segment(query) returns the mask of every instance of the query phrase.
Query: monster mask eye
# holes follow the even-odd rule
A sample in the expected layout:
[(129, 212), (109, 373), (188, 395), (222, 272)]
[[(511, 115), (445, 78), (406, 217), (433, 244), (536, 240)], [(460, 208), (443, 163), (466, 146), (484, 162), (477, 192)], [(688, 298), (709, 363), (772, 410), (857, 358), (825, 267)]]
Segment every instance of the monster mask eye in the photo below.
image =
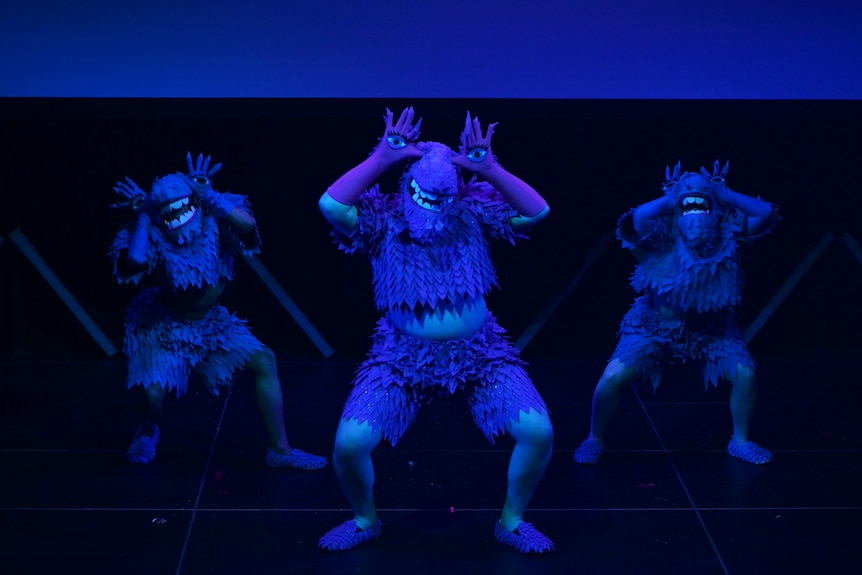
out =
[(208, 177), (201, 175), (196, 175), (198, 176), (194, 176), (193, 180), (196, 185), (203, 187), (207, 186), (211, 183)]
[(482, 161), (485, 157), (488, 151), (486, 147), (481, 147), (481, 146), (468, 151), (466, 155), (469, 160), (474, 162), (478, 162)]
[(388, 134), (386, 138), (389, 146), (394, 149), (401, 149), (407, 147), (407, 142), (405, 138), (401, 135), (396, 133)]
[(714, 176), (710, 178), (710, 182), (715, 185), (719, 186), (723, 186), (725, 183), (725, 178), (721, 176)]

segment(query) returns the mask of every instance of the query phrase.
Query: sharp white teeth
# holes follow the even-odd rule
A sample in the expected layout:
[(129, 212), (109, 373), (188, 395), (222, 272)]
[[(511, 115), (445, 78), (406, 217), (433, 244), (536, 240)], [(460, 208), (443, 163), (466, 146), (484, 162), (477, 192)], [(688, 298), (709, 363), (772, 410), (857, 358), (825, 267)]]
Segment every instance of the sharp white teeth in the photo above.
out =
[(171, 203), (169, 207), (174, 210), (181, 208), (184, 204), (184, 201), (181, 199)]
[(411, 180), (410, 186), (414, 191), (412, 198), (417, 204), (425, 209), (437, 212), (442, 211), (443, 207), (442, 203), (452, 203), (454, 199), (453, 195), (442, 198), (435, 194), (429, 193), (423, 190), (415, 180)]
[(196, 208), (192, 205), (188, 210), (175, 219), (169, 220), (164, 220), (166, 227), (170, 230), (180, 227), (188, 222), (194, 216), (196, 212)]
[(683, 205), (686, 206), (694, 204), (703, 205), (707, 204), (705, 198), (693, 196), (683, 198)]
[(194, 213), (190, 212), (184, 212), (176, 221), (179, 223), (176, 225), (180, 226), (186, 223), (190, 220)]

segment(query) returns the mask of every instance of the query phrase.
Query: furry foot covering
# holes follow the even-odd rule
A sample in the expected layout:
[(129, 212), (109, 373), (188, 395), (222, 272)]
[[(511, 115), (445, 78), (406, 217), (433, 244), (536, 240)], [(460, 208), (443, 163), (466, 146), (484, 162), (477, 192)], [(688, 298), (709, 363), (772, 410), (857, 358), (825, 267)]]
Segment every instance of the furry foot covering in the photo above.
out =
[(752, 441), (741, 443), (732, 438), (728, 445), (728, 453), (733, 456), (753, 464), (762, 464), (770, 462), (774, 460), (772, 452), (760, 446), (756, 443)]
[(127, 459), (130, 463), (137, 464), (147, 464), (153, 461), (156, 455), (156, 447), (160, 438), (160, 433), (159, 429), (156, 425), (151, 436), (142, 434), (142, 430), (139, 426), (132, 443), (126, 453)]
[(588, 464), (596, 464), (604, 451), (604, 446), (601, 441), (589, 438), (582, 442), (574, 454), (574, 458), (577, 463)]
[(319, 547), (326, 550), (335, 551), (350, 549), (364, 542), (379, 538), (382, 531), (382, 522), (378, 519), (374, 525), (364, 530), (360, 528), (355, 519), (351, 519), (332, 529), (322, 536), (319, 541)]
[(266, 460), (266, 465), (275, 468), (290, 468), (304, 470), (317, 470), (326, 466), (327, 462), (326, 457), (309, 454), (298, 449), (293, 449), (291, 453), (285, 454), (278, 453), (270, 449), (267, 453)]
[(510, 531), (504, 528), (501, 522), (498, 520), (495, 527), (494, 535), (497, 540), (502, 543), (525, 553), (541, 553), (553, 550), (555, 547), (553, 542), (549, 538), (533, 527), (531, 523), (525, 522), (521, 522), (514, 531)]

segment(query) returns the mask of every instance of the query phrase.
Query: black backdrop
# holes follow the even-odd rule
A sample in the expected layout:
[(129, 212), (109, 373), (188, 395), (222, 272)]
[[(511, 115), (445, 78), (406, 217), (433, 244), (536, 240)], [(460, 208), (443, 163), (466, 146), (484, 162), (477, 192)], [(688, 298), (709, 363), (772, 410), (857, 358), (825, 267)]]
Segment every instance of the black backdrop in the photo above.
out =
[[(376, 319), (367, 260), (338, 252), (315, 202), (327, 185), (369, 153), (380, 133), (384, 109), (413, 105), (423, 118), (423, 138), (456, 145), (467, 109), (486, 122), (499, 121), (493, 148), (502, 164), (532, 184), (550, 201), (552, 214), (533, 231), (531, 239), (516, 246), (493, 246), (501, 288), (490, 297), (491, 307), (515, 339), (525, 331), (548, 302), (568, 287), (589, 252), (626, 209), (657, 196), (666, 165), (679, 159), (690, 172), (717, 159), (731, 161), (729, 184), (738, 191), (779, 203), (784, 220), (774, 233), (750, 248), (744, 261), (749, 283), (740, 316), (743, 327), (750, 323), (826, 233), (836, 234), (833, 242), (751, 343), (755, 355), (799, 354), (814, 350), (854, 351), (860, 348), (862, 266), (841, 238), (847, 232), (862, 242), (859, 214), (862, 107), (858, 102), (823, 101), (445, 100), (336, 100), (0, 99), (3, 138), (0, 271), (0, 352), (59, 357), (98, 358), (104, 354), (7, 236), (20, 229), (102, 330), (118, 345), (122, 336), (122, 317), (134, 289), (115, 284), (106, 251), (123, 217), (107, 207), (116, 200), (112, 184), (126, 176), (148, 185), (154, 177), (185, 168), (185, 151), (204, 152), (225, 165), (215, 181), (218, 190), (247, 194), (253, 202), (264, 242), (261, 260), (342, 360), (362, 357)], [(626, 284), (634, 261), (614, 240), (523, 351), (526, 358), (604, 358), (612, 351), (618, 322), (634, 296)], [(239, 262), (238, 273), (223, 302), (251, 322), (256, 334), (283, 358), (323, 358), (318, 350), (245, 263)]]

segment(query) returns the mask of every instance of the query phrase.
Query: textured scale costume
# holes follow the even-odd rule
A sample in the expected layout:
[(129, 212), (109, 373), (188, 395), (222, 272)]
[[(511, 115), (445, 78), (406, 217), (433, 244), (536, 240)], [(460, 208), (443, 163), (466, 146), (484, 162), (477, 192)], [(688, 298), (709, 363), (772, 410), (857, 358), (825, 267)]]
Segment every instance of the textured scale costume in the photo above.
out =
[(148, 463), (155, 458), (160, 432), (154, 420), (166, 391), (174, 391), (178, 397), (187, 392), (190, 376), (198, 376), (213, 394), (230, 384), (236, 372), (249, 365), (255, 373), (258, 390), (265, 390), (268, 400), (261, 405), (267, 423), (271, 445), (266, 461), (270, 466), (315, 469), (325, 465), (325, 459), (290, 448), (284, 435), (281, 392), (273, 355), (251, 332), (246, 323), (218, 303), (227, 283), (233, 279), (235, 258), (259, 252), (260, 239), (250, 205), (244, 196), (216, 192), (211, 185), (211, 177), (220, 169), (221, 164), (210, 167), (210, 157), (199, 156), (196, 162), (188, 155), (188, 173), (176, 173), (157, 178), (148, 193), (128, 178), (114, 188), (126, 200), (114, 206), (131, 208), (137, 217), (136, 222), (120, 230), (109, 250), (118, 282), (138, 284), (149, 275), (155, 285), (143, 288), (130, 305), (125, 322), (124, 350), (129, 359), (128, 388), (141, 387), (146, 393), (147, 413), (126, 456), (134, 463)]
[[(522, 394), (526, 403), (499, 400), (493, 407), (479, 400), (485, 394), (481, 387), (469, 396), (476, 420), (489, 440), (504, 431), (509, 419), (518, 420), (520, 409), (532, 407), (546, 411), (544, 403), (521, 368), (524, 364), (489, 311), (483, 327), (470, 337), (441, 342), (418, 339), (400, 332), (396, 326), (403, 317), (424, 313), (441, 315), (447, 310), (459, 313), (472, 301), (485, 296), (497, 285), (495, 271), (490, 256), (488, 238), (504, 238), (513, 243), (518, 235), (508, 221), (516, 214), (499, 193), (486, 183), (474, 180), (461, 184), (443, 213), (408, 212), (403, 194), (382, 195), (376, 187), (361, 197), (357, 206), (359, 217), (357, 229), (351, 237), (339, 239), (342, 250), (369, 254), (374, 274), (375, 299), (379, 310), (387, 314), (378, 324), (368, 360), (360, 367), (345, 417), (372, 421), (374, 427), (383, 429), (385, 438), (395, 444), (414, 418), (422, 399), (431, 399), (436, 395), (450, 395), (472, 382), (484, 381), (491, 387), (498, 376), (503, 381), (513, 378), (524, 385), (514, 393)], [(435, 143), (420, 143), (416, 146), (425, 152), (424, 158), (447, 158), (453, 153), (448, 147)], [(405, 405), (390, 406), (387, 396), (392, 385), (406, 390)], [(382, 401), (368, 400), (362, 397), (378, 398)]]
[(699, 173), (680, 172), (680, 164), (666, 171), (663, 197), (625, 213), (618, 222), (617, 235), (625, 248), (632, 250), (638, 262), (630, 283), (639, 295), (621, 323), (618, 345), (594, 393), (591, 433), (574, 455), (580, 463), (595, 463), (603, 452), (602, 436), (620, 386), (634, 378), (651, 382), (654, 390), (659, 385), (663, 362), (670, 357), (682, 361), (694, 360), (702, 365), (705, 384), (716, 386), (724, 378), (733, 384), (731, 405), (735, 431), (728, 448), (732, 455), (753, 463), (764, 463), (772, 459), (771, 453), (746, 438), (755, 392), (754, 371), (756, 367), (736, 321), (736, 308), (741, 301), (744, 280), (741, 265), (741, 247), (770, 231), (779, 219), (772, 204), (731, 191), (724, 180), (729, 168), (716, 162), (712, 174), (703, 167)]
[(125, 228), (117, 234), (110, 253), (118, 282), (138, 284), (145, 275), (153, 276), (157, 286), (145, 288), (133, 301), (127, 314), (124, 350), (130, 360), (128, 386), (148, 386), (156, 382), (181, 395), (187, 391), (188, 379), (193, 370), (202, 376), (209, 390), (218, 396), (219, 387), (229, 384), (235, 370), (245, 365), (254, 352), (262, 350), (263, 346), (246, 327), (244, 322), (216, 303), (227, 282), (234, 278), (234, 257), (243, 253), (252, 254), (258, 251), (259, 241), (257, 229), (248, 232), (245, 243), (225, 221), (215, 217), (219, 211), (228, 214), (235, 206), (250, 210), (247, 199), (234, 194), (193, 194), (186, 175), (172, 174), (156, 180), (146, 201), (153, 206), (162, 206), (158, 213), (166, 227), (150, 226), (145, 261), (133, 267), (125, 260), (136, 228)]
[[(553, 548), (551, 541), (520, 518), (550, 456), (552, 432), (547, 407), (527, 374), (524, 362), (486, 305), (485, 297), (497, 284), (488, 241), (499, 238), (513, 243), (524, 235), (519, 231), (544, 218), (549, 207), (537, 192), (497, 164), (489, 147), (493, 124), (483, 138), (478, 120), (468, 115), (459, 153), (438, 142), (418, 142), (420, 121), (414, 125), (412, 108), (406, 109), (397, 122), (387, 110), (387, 131), (370, 157), (335, 182), (319, 201), (322, 211), (335, 228), (334, 236), (343, 251), (367, 255), (372, 265), (376, 307), (382, 312), (367, 359), (359, 366), (336, 436), (334, 466), (357, 516), (321, 537), (320, 546), (332, 550), (345, 549), (378, 537), (382, 531), (370, 494), (374, 483), (370, 454), (382, 438), (395, 446), (425, 403), (460, 392), (466, 396), (476, 423), (491, 442), (501, 433), (510, 433), (518, 443), (513, 458), (509, 498), (496, 536), (499, 541), (525, 552), (544, 552)], [(409, 162), (400, 181), (400, 193), (383, 194), (374, 183), (384, 172), (405, 159)], [(460, 174), (464, 168), (477, 174), (466, 179)]]

